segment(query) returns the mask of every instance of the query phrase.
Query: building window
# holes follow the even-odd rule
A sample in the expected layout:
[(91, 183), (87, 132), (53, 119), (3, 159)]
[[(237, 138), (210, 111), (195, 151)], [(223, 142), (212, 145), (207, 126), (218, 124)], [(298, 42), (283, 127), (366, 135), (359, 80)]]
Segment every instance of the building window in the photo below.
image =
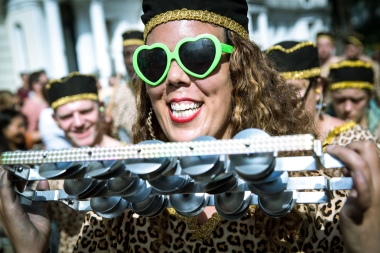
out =
[(15, 27), (15, 45), (17, 57), (17, 64), (20, 72), (24, 71), (28, 71), (30, 70), (27, 47), (26, 42), (25, 33), (23, 28), (20, 24), (16, 24)]
[(251, 16), (251, 26), (252, 32), (257, 32), (258, 30), (258, 13), (252, 13)]

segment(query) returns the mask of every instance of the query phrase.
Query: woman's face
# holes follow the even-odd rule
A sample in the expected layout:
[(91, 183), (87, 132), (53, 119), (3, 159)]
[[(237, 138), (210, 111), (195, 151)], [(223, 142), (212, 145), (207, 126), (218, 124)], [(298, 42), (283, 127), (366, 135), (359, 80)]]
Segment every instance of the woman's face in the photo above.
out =
[[(203, 79), (198, 79), (189, 75), (181, 69), (176, 61), (172, 61), (169, 72), (162, 83), (154, 87), (147, 84), (147, 90), (151, 100), (155, 114), (165, 134), (170, 141), (190, 141), (200, 136), (209, 135), (219, 139), (226, 138), (231, 138), (230, 133), (229, 121), (231, 113), (232, 84), (230, 79), (230, 75), (228, 57), (223, 54), (219, 64), (210, 75)], [(181, 39), (189, 37), (193, 38), (201, 34), (211, 34), (217, 37), (221, 42), (225, 42), (224, 29), (197, 21), (180, 20), (182, 21), (173, 21), (162, 24), (153, 29), (147, 38), (147, 46), (158, 42), (163, 43), (172, 51)]]
[(8, 142), (9, 143), (11, 143), (15, 145), (20, 145), (25, 142), (25, 138), (26, 126), (24, 118), (21, 116), (15, 116), (11, 121), (9, 125), (5, 128), (3, 130), (4, 135)]

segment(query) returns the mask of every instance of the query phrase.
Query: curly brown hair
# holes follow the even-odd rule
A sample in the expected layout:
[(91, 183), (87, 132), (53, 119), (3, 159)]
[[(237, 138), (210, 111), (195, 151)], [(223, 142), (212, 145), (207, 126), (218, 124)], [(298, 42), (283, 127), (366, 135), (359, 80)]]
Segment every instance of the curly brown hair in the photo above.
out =
[[(285, 81), (278, 73), (271, 62), (255, 43), (245, 39), (229, 30), (227, 38), (234, 46), (234, 50), (230, 57), (230, 74), (233, 85), (232, 96), (232, 111), (230, 121), (233, 136), (242, 130), (249, 128), (256, 128), (261, 129), (272, 135), (284, 135), (308, 133), (315, 133), (312, 119), (303, 108), (296, 94), (285, 82)], [(139, 79), (136, 84), (137, 86), (137, 108), (139, 112), (136, 123), (133, 128), (133, 142), (136, 143), (146, 140), (156, 138), (163, 141), (169, 141), (163, 132), (155, 116), (151, 111), (152, 105), (144, 83)], [(152, 117), (148, 117), (150, 112)]]

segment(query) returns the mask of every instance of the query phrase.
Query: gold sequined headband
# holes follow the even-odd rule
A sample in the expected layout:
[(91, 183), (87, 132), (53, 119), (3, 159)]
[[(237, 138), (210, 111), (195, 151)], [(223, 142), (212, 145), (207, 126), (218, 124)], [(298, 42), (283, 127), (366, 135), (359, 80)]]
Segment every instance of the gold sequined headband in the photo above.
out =
[(306, 79), (314, 77), (320, 76), (321, 71), (320, 68), (315, 68), (306, 70), (299, 71), (283, 72), (279, 73), (287, 80), (302, 79)]
[(155, 27), (159, 25), (170, 21), (183, 20), (194, 20), (211, 23), (217, 25), (224, 27), (235, 32), (244, 38), (249, 39), (248, 33), (242, 25), (232, 19), (212, 12), (200, 10), (189, 10), (184, 8), (180, 10), (168, 11), (164, 13), (159, 14), (155, 16), (145, 25), (144, 34), (144, 42), (147, 36)]
[(362, 89), (373, 90), (374, 88), (373, 84), (372, 84), (368, 82), (352, 81), (342, 81), (344, 82), (339, 82), (331, 84), (329, 88), (331, 91), (336, 90), (349, 88)]
[(280, 45), (276, 45), (270, 48), (266, 51), (267, 55), (270, 51), (277, 50), (278, 50), (288, 54), (307, 46), (314, 46), (314, 43), (310, 41), (306, 41), (304, 42), (298, 43), (298, 44), (292, 47), (287, 49), (283, 47)]
[(123, 41), (123, 45), (124, 47), (127, 46), (138, 45), (136, 46), (144, 45), (144, 41), (139, 39), (128, 39)]
[(360, 60), (353, 61), (345, 60), (330, 65), (330, 69), (337, 69), (347, 67), (358, 67), (371, 68), (372, 70), (372, 64), (369, 62), (367, 62)]
[(98, 101), (98, 95), (97, 95), (93, 93), (83, 93), (85, 94), (80, 94), (69, 96), (63, 97), (55, 101), (51, 104), (51, 108), (55, 110), (57, 108), (65, 104), (76, 101), (81, 100), (91, 100)]

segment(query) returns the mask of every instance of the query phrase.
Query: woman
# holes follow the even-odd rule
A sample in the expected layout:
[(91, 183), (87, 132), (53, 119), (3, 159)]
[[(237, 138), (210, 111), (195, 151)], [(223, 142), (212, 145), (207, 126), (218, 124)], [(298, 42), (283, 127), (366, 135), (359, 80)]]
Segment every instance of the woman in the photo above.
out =
[[(150, 139), (158, 139), (166, 141), (188, 141), (203, 135), (210, 135), (220, 139), (233, 137), (239, 130), (256, 126), (273, 135), (313, 132), (312, 121), (300, 107), (296, 96), (282, 80), (257, 47), (249, 41), (247, 30), (247, 5), (245, 1), (168, 1), (164, 4), (154, 0), (145, 0), (143, 4), (144, 14), (142, 18), (145, 24), (146, 44), (163, 43), (172, 53), (179, 41), (185, 39), (189, 43), (180, 51), (186, 55), (182, 60), (171, 61), (165, 66), (163, 51), (158, 50), (158, 55), (149, 50), (139, 56), (139, 49), (133, 58), (148, 57), (151, 52), (153, 57), (145, 60), (141, 58), (134, 64), (136, 71), (146, 84), (141, 83), (137, 98), (140, 114), (134, 129), (134, 142)], [(103, 219), (91, 213), (86, 216), (87, 220), (82, 229), (76, 251), (81, 252), (215, 252), (252, 251), (307, 250), (309, 248), (300, 246), (305, 235), (297, 234), (298, 228), (304, 226), (314, 226), (295, 213), (282, 219), (273, 219), (266, 216), (256, 207), (239, 221), (220, 220), (211, 206), (190, 222), (178, 215), (166, 212), (153, 218), (135, 217), (132, 212), (126, 211), (119, 217), (112, 219)], [(351, 197), (355, 204), (346, 206), (343, 229), (352, 229), (352, 234), (345, 234), (349, 244), (351, 238), (364, 230), (363, 225), (371, 225), (373, 230), (378, 229), (377, 224), (371, 223), (351, 222), (352, 213), (356, 211), (367, 220), (376, 217), (375, 211), (379, 210), (378, 203), (367, 201), (369, 197), (378, 197), (379, 190), (358, 188), (361, 206), (356, 205), (357, 198)], [(375, 172), (379, 165), (373, 144), (366, 143), (370, 157), (363, 156), (359, 144), (346, 149), (338, 147), (330, 150), (331, 154), (336, 155), (346, 163), (348, 168), (365, 177), (358, 176), (355, 180), (370, 180), (369, 173)], [(41, 251), (46, 248), (46, 236), (48, 232), (48, 221), (39, 216), (39, 227), (29, 226), (23, 222), (30, 223), (29, 219), (17, 220), (8, 220), (7, 227), (14, 238), (34, 238), (36, 249)], [(3, 201), (11, 201), (14, 195), (7, 186), (0, 190), (0, 195)], [(213, 45), (219, 48), (219, 42), (227, 45), (221, 45), (225, 53), (214, 59)], [(11, 209), (2, 208), (0, 213), (4, 216), (10, 216)], [(17, 245), (20, 251), (27, 248), (27, 241)], [(9, 187), (10, 183), (4, 175), (1, 182)], [(196, 231), (202, 231), (206, 236), (196, 236)], [(357, 162), (362, 165), (363, 172), (359, 169)], [(156, 68), (143, 68), (148, 64)], [(192, 54), (193, 49), (198, 49), (197, 54)], [(371, 161), (370, 166), (364, 161)], [(292, 241), (300, 236), (300, 240)], [(193, 42), (200, 39), (200, 43)], [(287, 233), (293, 230), (294, 234)]]
[(11, 109), (4, 109), (0, 111), (0, 125), (1, 129), (0, 134), (0, 153), (7, 151), (23, 150), (27, 150), (25, 137), (26, 133), (26, 120), (22, 113), (18, 111)]

